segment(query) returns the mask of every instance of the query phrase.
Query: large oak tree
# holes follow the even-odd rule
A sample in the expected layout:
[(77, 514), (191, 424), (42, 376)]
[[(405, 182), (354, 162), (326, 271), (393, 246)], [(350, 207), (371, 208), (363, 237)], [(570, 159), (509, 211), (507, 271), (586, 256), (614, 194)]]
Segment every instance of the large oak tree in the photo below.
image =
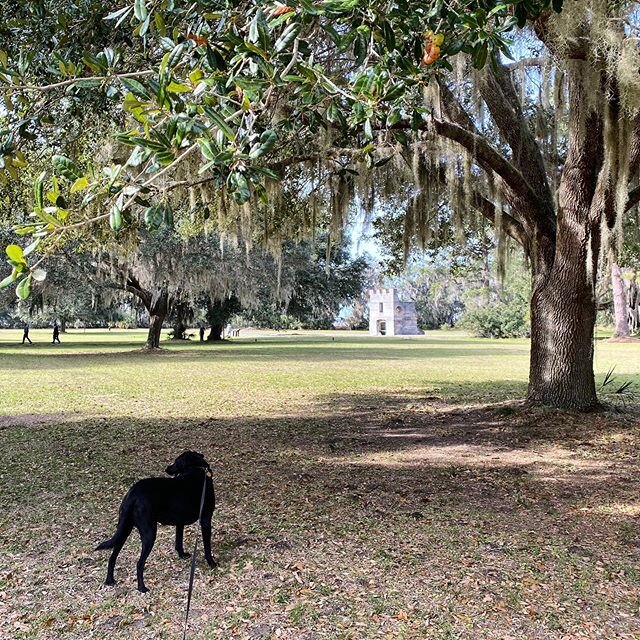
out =
[[(373, 203), (396, 188), (410, 202), (407, 228), (424, 239), (434, 198), (445, 184), (455, 209), (475, 210), (495, 225), (499, 237), (508, 236), (523, 247), (532, 265), (532, 342), (529, 398), (559, 407), (590, 408), (597, 404), (593, 370), (593, 334), (596, 308), (595, 277), (604, 233), (614, 229), (623, 210), (638, 203), (640, 190), (628, 188), (640, 165), (640, 130), (636, 115), (638, 51), (633, 7), (596, 0), (578, 0), (557, 20), (547, 2), (440, 2), (425, 6), (401, 1), (384, 4), (357, 0), (293, 1), (289, 4), (257, 2), (113, 2), (104, 21), (86, 21), (87, 3), (62, 6), (54, 21), (53, 3), (35, 3), (40, 13), (2, 3), (15, 17), (2, 27), (6, 50), (0, 53), (0, 75), (6, 124), (2, 154), (5, 179), (13, 177), (35, 148), (58, 149), (96, 95), (122, 101), (122, 129), (115, 139), (131, 152), (104, 167), (59, 156), (52, 163), (65, 196), (45, 201), (52, 174), (44, 173), (34, 180), (34, 213), (22, 220), (21, 233), (36, 236), (50, 252), (70, 234), (83, 233), (108, 220), (115, 233), (139, 216), (152, 226), (170, 194), (188, 190), (202, 208), (213, 209), (224, 231), (232, 227), (246, 238), (261, 236), (266, 245), (316, 226), (321, 215), (313, 204), (300, 215), (287, 216), (277, 184), (288, 180), (291, 167), (303, 162), (308, 179), (300, 194), (332, 210), (332, 231), (337, 235), (354, 194)], [(547, 132), (531, 127), (530, 87), (513, 73), (529, 63), (505, 64), (500, 57), (517, 22), (534, 42), (539, 83), (552, 76), (556, 92), (537, 112), (557, 111)], [(76, 40), (57, 38), (52, 45), (24, 37), (35, 19), (55, 32), (68, 33), (75, 20), (95, 32), (94, 44), (79, 52)], [(26, 295), (40, 263), (13, 246), (9, 251), (19, 295)], [(404, 158), (411, 169), (413, 184), (397, 178)], [(455, 55), (462, 59), (457, 77), (452, 63)]]

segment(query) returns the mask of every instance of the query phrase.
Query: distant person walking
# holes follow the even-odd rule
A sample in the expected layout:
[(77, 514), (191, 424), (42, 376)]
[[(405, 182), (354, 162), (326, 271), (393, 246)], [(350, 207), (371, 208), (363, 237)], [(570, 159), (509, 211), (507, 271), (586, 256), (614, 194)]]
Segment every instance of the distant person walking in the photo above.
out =
[(53, 332), (53, 337), (52, 344), (56, 343), (60, 344), (59, 333), (59, 328), (56, 321), (55, 323), (54, 321)]
[(199, 337), (201, 342), (203, 342), (204, 341), (205, 329), (202, 325), (199, 330)]
[(29, 336), (30, 327), (28, 323), (25, 323), (23, 330), (23, 335), (22, 344), (24, 344), (26, 339), (30, 343), (28, 344), (33, 344)]

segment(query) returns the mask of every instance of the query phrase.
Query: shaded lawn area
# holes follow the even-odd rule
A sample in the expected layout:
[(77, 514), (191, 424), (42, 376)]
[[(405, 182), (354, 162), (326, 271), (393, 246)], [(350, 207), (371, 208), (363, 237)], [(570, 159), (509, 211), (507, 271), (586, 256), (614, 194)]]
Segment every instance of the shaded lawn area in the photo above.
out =
[[(161, 528), (145, 574), (149, 595), (135, 592), (135, 566), (140, 544), (134, 531), (118, 561), (115, 588), (102, 587), (108, 554), (91, 549), (114, 532), (119, 502), (129, 485), (140, 477), (157, 474), (186, 447), (202, 451), (214, 467), (219, 506), (214, 516), (214, 550), (222, 566), (211, 572), (199, 555), (190, 638), (372, 639), (639, 638), (640, 482), (638, 471), (638, 395), (629, 397), (626, 412), (583, 415), (528, 408), (512, 399), (525, 394), (528, 345), (525, 341), (477, 341), (456, 333), (436, 333), (413, 339), (374, 339), (337, 333), (271, 338), (249, 336), (228, 345), (179, 344), (153, 356), (135, 351), (144, 341), (143, 332), (103, 332), (63, 334), (63, 345), (15, 346), (20, 332), (0, 332), (0, 482), (0, 638), (180, 638), (190, 563), (176, 557), (171, 528)], [(640, 345), (598, 343), (596, 361), (600, 379), (615, 363), (617, 379), (640, 381)], [(191, 547), (197, 529), (189, 527), (184, 546)]]

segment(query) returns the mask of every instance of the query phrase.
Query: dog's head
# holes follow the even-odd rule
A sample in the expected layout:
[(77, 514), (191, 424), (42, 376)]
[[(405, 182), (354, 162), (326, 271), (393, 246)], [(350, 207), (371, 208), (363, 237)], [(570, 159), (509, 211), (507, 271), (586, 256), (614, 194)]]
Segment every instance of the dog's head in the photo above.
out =
[(165, 471), (168, 475), (176, 476), (184, 473), (192, 469), (197, 468), (208, 470), (211, 468), (202, 454), (194, 451), (185, 451), (176, 458), (175, 462), (167, 467)]

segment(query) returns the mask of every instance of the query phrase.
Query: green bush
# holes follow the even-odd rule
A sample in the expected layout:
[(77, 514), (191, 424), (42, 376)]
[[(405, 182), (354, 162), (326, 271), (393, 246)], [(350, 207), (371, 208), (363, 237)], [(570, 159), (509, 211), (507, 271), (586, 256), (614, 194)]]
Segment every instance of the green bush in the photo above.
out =
[(527, 301), (519, 296), (516, 296), (507, 301), (497, 301), (489, 306), (467, 310), (457, 326), (472, 332), (479, 337), (492, 338), (505, 338), (526, 337), (530, 336), (530, 327)]

